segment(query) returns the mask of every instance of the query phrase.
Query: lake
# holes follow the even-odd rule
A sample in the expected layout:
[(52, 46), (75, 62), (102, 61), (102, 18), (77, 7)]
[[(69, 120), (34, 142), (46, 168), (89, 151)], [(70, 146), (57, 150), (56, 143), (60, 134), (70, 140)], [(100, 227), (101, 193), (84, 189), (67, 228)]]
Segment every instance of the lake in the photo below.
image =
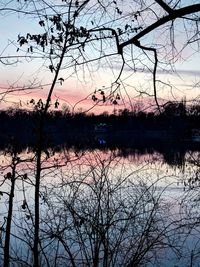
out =
[[(199, 190), (200, 180), (200, 156), (197, 145), (193, 144), (190, 150), (187, 146), (154, 145), (146, 146), (142, 145), (132, 146), (115, 146), (109, 147), (104, 144), (99, 144), (95, 147), (72, 146), (71, 148), (65, 145), (46, 148), (42, 154), (40, 189), (40, 224), (39, 237), (40, 265), (45, 266), (97, 266), (101, 267), (116, 266), (172, 266), (199, 266), (200, 240), (199, 230), (200, 216), (199, 208), (200, 200)], [(34, 221), (35, 203), (34, 199), (36, 168), (36, 153), (34, 148), (13, 149), (9, 147), (2, 151), (0, 156), (1, 168), (0, 191), (1, 199), (0, 224), (1, 228), (0, 245), (0, 254), (1, 266), (3, 261), (6, 230), (11, 184), (15, 181), (13, 200), (11, 229), (10, 258), (11, 266), (33, 266)], [(12, 177), (13, 168), (15, 172), (14, 180)]]

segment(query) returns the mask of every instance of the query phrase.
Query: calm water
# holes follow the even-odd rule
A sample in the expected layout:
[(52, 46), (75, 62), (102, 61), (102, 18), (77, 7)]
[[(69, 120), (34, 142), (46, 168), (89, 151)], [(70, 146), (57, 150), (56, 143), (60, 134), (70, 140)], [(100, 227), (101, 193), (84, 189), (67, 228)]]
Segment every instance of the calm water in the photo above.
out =
[[(199, 186), (200, 172), (200, 160), (198, 151), (181, 149), (155, 149), (150, 147), (146, 148), (112, 148), (100, 147), (95, 149), (67, 148), (63, 146), (58, 148), (48, 148), (42, 155), (42, 169), (40, 193), (40, 234), (41, 242), (40, 246), (41, 266), (132, 266), (180, 266), (199, 266), (200, 240), (199, 230), (200, 216), (199, 208), (200, 202)], [(23, 151), (18, 152), (15, 159), (16, 169), (15, 179), (16, 177), (12, 223), (11, 245), (10, 249), (12, 266), (32, 266), (32, 251), (34, 232), (34, 190), (36, 167), (35, 153), (30, 148)], [(11, 184), (9, 176), (12, 172), (13, 154), (3, 151), (0, 156), (1, 168), (0, 188), (1, 196), (0, 222), (1, 230), (0, 242), (1, 248), (1, 262), (3, 258), (3, 248), (5, 236), (6, 220), (8, 212), (8, 200)]]

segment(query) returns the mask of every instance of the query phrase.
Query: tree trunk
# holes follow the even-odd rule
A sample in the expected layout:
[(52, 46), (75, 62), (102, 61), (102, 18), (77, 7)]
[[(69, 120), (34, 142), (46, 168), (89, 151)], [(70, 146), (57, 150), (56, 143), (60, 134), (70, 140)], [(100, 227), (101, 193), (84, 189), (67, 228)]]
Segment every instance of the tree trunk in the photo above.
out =
[(34, 242), (34, 246), (33, 250), (34, 258), (34, 267), (39, 267), (39, 247), (38, 249), (39, 241), (39, 221), (40, 217), (39, 215), (40, 209), (39, 204), (39, 197), (40, 185), (41, 167), (41, 149), (39, 145), (39, 148), (37, 152), (37, 158), (36, 173), (35, 190), (35, 225)]
[(11, 225), (13, 209), (14, 189), (15, 191), (15, 177), (16, 165), (14, 162), (15, 160), (15, 156), (13, 159), (12, 173), (11, 180), (11, 187), (9, 197), (9, 204), (7, 220), (6, 227), (5, 241), (4, 252), (4, 267), (9, 267), (10, 257), (10, 243)]

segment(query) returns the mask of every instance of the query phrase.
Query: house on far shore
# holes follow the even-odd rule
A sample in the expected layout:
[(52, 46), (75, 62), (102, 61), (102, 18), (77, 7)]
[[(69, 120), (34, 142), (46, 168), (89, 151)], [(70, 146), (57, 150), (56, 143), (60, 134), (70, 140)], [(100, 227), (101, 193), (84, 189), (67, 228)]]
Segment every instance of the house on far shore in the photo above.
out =
[(193, 142), (200, 142), (200, 129), (192, 129), (191, 132), (191, 138)]
[(100, 124), (96, 124), (94, 127), (94, 132), (98, 134), (99, 133), (107, 133), (109, 129), (109, 126), (105, 123), (98, 123)]

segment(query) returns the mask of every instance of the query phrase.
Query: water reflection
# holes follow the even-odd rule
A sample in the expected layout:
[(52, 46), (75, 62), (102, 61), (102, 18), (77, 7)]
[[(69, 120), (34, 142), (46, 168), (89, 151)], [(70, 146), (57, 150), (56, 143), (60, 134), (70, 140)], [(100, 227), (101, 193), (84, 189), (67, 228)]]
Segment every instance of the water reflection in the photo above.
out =
[[(80, 135), (76, 134), (75, 136), (65, 137), (61, 136), (60, 138), (52, 138), (52, 142), (50, 142), (51, 138), (46, 140), (48, 141), (43, 149), (45, 151), (48, 153), (48, 150), (60, 153), (64, 150), (73, 150), (79, 153), (85, 153), (88, 151), (92, 151), (97, 149), (101, 151), (112, 151), (117, 153), (121, 157), (137, 159), (147, 154), (154, 155), (160, 155), (161, 159), (166, 163), (171, 166), (185, 166), (186, 153), (194, 153), (200, 151), (200, 143), (188, 142), (167, 142), (163, 140), (146, 140), (135, 139), (130, 136), (116, 136), (104, 135), (100, 134), (93, 136), (85, 136), (81, 134)], [(36, 144), (24, 143), (23, 140), (17, 140), (12, 138), (6, 143), (0, 143), (0, 150), (5, 151), (9, 151), (14, 150), (18, 153), (21, 153), (23, 151), (27, 151), (34, 152), (37, 148)]]
[[(177, 144), (172, 147), (165, 143), (146, 144), (138, 143), (134, 145), (100, 144), (94, 143), (90, 145), (86, 143), (67, 142), (66, 144), (60, 144), (49, 146), (43, 149), (41, 164), (42, 175), (40, 181), (40, 256), (41, 266), (55, 267), (104, 266), (110, 267), (123, 266), (173, 266), (177, 264), (181, 266), (187, 266), (191, 261), (191, 255), (195, 254), (194, 264), (198, 263), (199, 241), (200, 237), (196, 234), (194, 239), (192, 234), (197, 233), (199, 225), (199, 202), (197, 197), (199, 192), (199, 156), (198, 149)], [(16, 146), (12, 143), (2, 152), (0, 184), (1, 200), (0, 228), (1, 232), (0, 255), (0, 266), (3, 261), (6, 222), (8, 217), (10, 190), (12, 182), (13, 161), (15, 164), (15, 187), (11, 234), (11, 259), (14, 267), (16, 259), (22, 266), (33, 266), (33, 260), (32, 256), (34, 235), (34, 196), (36, 169), (36, 146)]]

